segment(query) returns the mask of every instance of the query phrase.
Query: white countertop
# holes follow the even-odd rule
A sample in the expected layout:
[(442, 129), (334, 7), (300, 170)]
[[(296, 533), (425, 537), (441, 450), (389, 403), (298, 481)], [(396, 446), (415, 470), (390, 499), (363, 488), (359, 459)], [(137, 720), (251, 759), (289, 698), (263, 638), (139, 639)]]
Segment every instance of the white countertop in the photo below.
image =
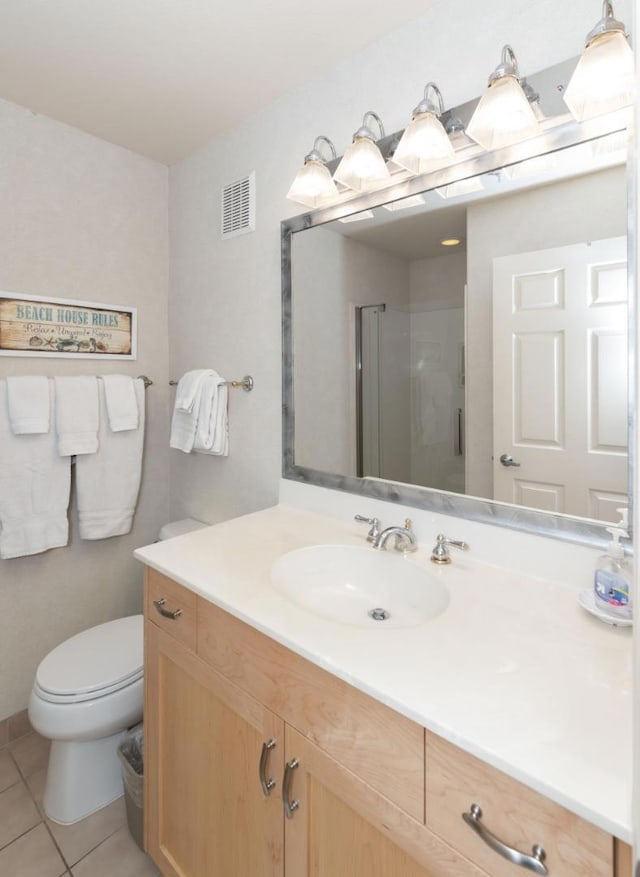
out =
[(454, 555), (452, 565), (439, 568), (429, 562), (430, 546), (423, 545), (410, 559), (444, 582), (450, 593), (450, 605), (443, 614), (416, 628), (390, 630), (376, 625), (366, 629), (323, 620), (293, 605), (270, 586), (270, 568), (284, 552), (315, 544), (366, 545), (361, 525), (350, 525), (324, 516), (279, 506), (136, 550), (136, 557), (333, 674), (623, 840), (631, 843), (631, 765), (632, 661), (630, 629), (613, 628), (594, 619), (577, 605), (577, 588), (509, 571), (473, 560), (472, 553)]

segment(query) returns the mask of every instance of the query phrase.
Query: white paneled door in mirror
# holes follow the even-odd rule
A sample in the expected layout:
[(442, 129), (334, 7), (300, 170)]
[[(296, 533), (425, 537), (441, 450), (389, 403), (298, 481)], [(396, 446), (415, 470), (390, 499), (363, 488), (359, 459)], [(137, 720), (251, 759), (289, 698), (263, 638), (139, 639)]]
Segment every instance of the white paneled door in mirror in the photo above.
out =
[(516, 254), (494, 259), (493, 276), (494, 499), (552, 512), (611, 521), (619, 520), (616, 509), (627, 504), (627, 291), (626, 238), (620, 237)]

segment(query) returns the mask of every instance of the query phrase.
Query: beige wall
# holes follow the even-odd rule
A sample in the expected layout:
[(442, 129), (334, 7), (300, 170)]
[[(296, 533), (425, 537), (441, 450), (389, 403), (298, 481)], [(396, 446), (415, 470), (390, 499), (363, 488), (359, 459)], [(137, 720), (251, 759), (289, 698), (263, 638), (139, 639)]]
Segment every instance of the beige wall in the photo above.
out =
[(141, 611), (141, 567), (132, 557), (133, 548), (153, 540), (168, 511), (167, 462), (168, 385), (167, 346), (167, 168), (12, 104), (0, 103), (0, 290), (136, 306), (139, 324), (137, 361), (110, 361), (0, 357), (0, 376), (19, 374), (93, 374), (109, 372), (149, 375), (155, 383), (147, 392), (148, 421), (142, 487), (133, 530), (130, 535), (97, 542), (80, 542), (73, 513), (70, 545), (32, 557), (0, 561), (0, 719), (26, 707), (36, 665), (51, 648), (74, 633), (104, 620)]
[(407, 480), (409, 473), (408, 320), (406, 314), (398, 319), (392, 311), (394, 305), (409, 310), (409, 271), (407, 262), (384, 251), (343, 236), (330, 225), (318, 227), (293, 236), (292, 250), (293, 314), (295, 377), (296, 435), (295, 457), (296, 464), (330, 472), (355, 475), (355, 334), (354, 309), (356, 305), (388, 304), (388, 311), (381, 318), (385, 325), (381, 335), (381, 359), (385, 363), (380, 390), (381, 406), (393, 427), (381, 433), (381, 456), (386, 477)]
[[(549, 0), (495, 0), (491, 5), (452, 0), (436, 7), (334, 68), (333, 72), (288, 95), (226, 135), (215, 140), (170, 170), (171, 370), (174, 377), (190, 368), (212, 366), (232, 378), (251, 372), (257, 383), (253, 394), (232, 393), (230, 416), (231, 451), (228, 460), (170, 452), (172, 517), (190, 514), (214, 522), (276, 503), (281, 464), (280, 220), (301, 211), (284, 197), (316, 134), (330, 135), (340, 154), (349, 142), (367, 108), (380, 113), (388, 132), (403, 128), (428, 78), (438, 81), (448, 107), (479, 95), (504, 43), (514, 44), (524, 74), (576, 55), (592, 22), (583, 0), (558, 4)], [(257, 229), (253, 233), (227, 241), (219, 240), (221, 187), (255, 170), (257, 183)], [(624, 18), (628, 0), (622, 0), (616, 11)]]

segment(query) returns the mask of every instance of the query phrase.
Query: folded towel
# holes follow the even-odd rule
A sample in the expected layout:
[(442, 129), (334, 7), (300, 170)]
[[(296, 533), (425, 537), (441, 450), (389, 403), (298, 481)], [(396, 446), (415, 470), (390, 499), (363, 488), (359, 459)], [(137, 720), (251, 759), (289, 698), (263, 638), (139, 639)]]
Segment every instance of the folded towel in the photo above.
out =
[(186, 372), (180, 379), (176, 390), (175, 403), (175, 409), (189, 413), (192, 413), (197, 404), (200, 396), (202, 382), (205, 376), (213, 374), (212, 370), (208, 369), (202, 369)]
[(98, 381), (100, 409), (99, 449), (96, 454), (79, 456), (76, 461), (76, 487), (80, 538), (88, 540), (102, 539), (127, 534), (131, 528), (140, 485), (144, 434), (145, 391), (143, 379), (135, 379), (133, 383), (139, 415), (139, 425), (137, 429), (114, 432), (109, 428), (104, 385)]
[(201, 399), (205, 378), (214, 374), (211, 369), (187, 372), (183, 375), (178, 384), (171, 427), (170, 447), (188, 453), (193, 450), (200, 411)]
[(58, 438), (58, 451), (61, 456), (92, 454), (96, 452), (98, 447), (98, 440), (97, 436), (99, 419), (98, 392), (98, 383), (95, 377), (79, 376), (75, 377), (54, 377), (56, 427)]
[(15, 435), (48, 433), (50, 426), (50, 387), (48, 378), (44, 376), (17, 376), (7, 378), (7, 392), (9, 416), (12, 430)]
[(216, 455), (227, 456), (229, 448), (228, 435), (228, 387), (223, 379), (216, 372), (204, 378), (200, 400), (199, 414), (193, 448), (196, 452)]
[[(6, 559), (35, 554), (66, 545), (68, 541), (68, 525), (67, 512), (70, 488), (70, 459), (58, 455), (55, 432), (17, 436), (13, 434), (7, 414), (7, 381), (0, 380), (0, 557)], [(50, 402), (50, 418), (54, 401), (51, 393)]]
[(109, 424), (112, 432), (116, 432), (137, 429), (139, 420), (138, 407), (134, 386), (134, 379), (125, 375), (106, 375), (102, 377), (104, 385), (105, 398)]

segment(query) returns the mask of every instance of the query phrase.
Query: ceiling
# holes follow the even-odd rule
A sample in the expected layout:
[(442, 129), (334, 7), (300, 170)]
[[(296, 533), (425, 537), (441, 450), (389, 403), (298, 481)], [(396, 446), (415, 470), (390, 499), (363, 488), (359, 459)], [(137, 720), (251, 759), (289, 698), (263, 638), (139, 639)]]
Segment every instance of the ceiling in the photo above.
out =
[(311, 8), (297, 0), (237, 0), (228, 3), (217, 0), (2, 0), (0, 15), (0, 97), (170, 165), (222, 132), (230, 129), (261, 108), (319, 76), (355, 52), (435, 5), (440, 0), (395, 0), (392, 14), (387, 4), (375, 4), (368, 0), (326, 0)]

